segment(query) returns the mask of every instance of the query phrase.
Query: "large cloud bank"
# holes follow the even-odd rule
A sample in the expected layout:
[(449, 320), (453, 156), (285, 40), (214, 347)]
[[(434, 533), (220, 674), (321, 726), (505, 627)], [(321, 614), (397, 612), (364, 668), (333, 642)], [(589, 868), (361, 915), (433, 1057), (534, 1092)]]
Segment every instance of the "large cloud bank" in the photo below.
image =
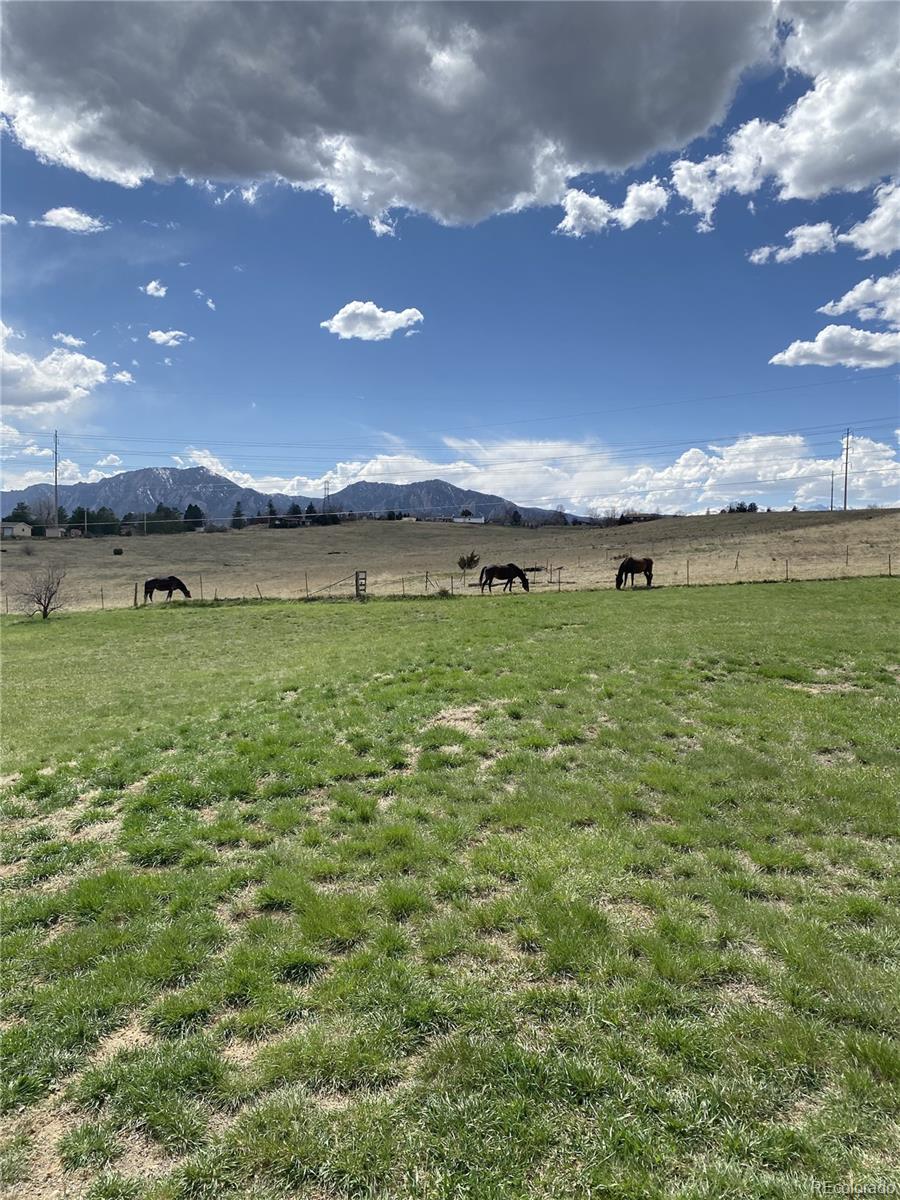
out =
[(336, 204), (366, 215), (384, 232), (391, 208), (413, 208), (446, 223), (464, 223), (538, 203), (560, 203), (568, 181), (582, 172), (631, 168), (658, 151), (675, 151), (724, 117), (743, 71), (772, 56), (775, 20), (768, 4), (375, 4), (371, 5), (238, 3), (24, 4), (6, 6), (3, 17), (5, 109), (17, 140), (46, 160), (127, 186), (179, 177), (246, 184), (274, 178), (329, 194)]
[[(336, 204), (368, 216), (377, 232), (389, 232), (391, 209), (415, 209), (446, 223), (465, 223), (535, 204), (559, 204), (578, 174), (634, 168), (661, 151), (675, 154), (670, 184), (707, 227), (723, 194), (751, 194), (771, 182), (780, 198), (814, 199), (832, 190), (867, 190), (897, 172), (900, 23), (892, 4), (851, 3), (374, 4), (370, 5), (251, 3), (13, 4), (3, 10), (5, 110), (16, 138), (43, 158), (125, 186), (180, 177), (243, 185), (247, 197), (266, 179), (330, 194)], [(679, 151), (723, 120), (743, 73), (776, 65), (809, 84), (778, 120), (753, 119), (730, 132), (721, 151), (696, 160)], [(597, 214), (582, 202), (572, 232), (597, 225)]]

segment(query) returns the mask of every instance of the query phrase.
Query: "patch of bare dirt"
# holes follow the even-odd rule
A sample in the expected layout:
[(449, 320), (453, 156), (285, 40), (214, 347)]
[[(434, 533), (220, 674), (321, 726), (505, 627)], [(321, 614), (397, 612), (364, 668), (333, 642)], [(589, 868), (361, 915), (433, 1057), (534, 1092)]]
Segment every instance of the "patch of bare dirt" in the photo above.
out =
[(177, 1164), (178, 1160), (169, 1156), (164, 1149), (147, 1137), (136, 1131), (127, 1131), (118, 1136), (119, 1142), (124, 1145), (124, 1153), (114, 1164), (115, 1171), (127, 1178), (143, 1182), (149, 1182), (171, 1171)]
[(625, 898), (615, 899), (603, 897), (599, 901), (600, 906), (620, 925), (631, 929), (646, 930), (652, 928), (656, 920), (656, 915), (653, 910), (637, 901)]
[(743, 979), (727, 981), (717, 989), (717, 1006), (721, 1008), (729, 1008), (740, 1006), (771, 1010), (776, 1007), (774, 1000), (761, 988), (751, 981)]
[(0, 1189), (0, 1196), (5, 1200), (76, 1200), (86, 1193), (87, 1184), (83, 1177), (77, 1181), (70, 1172), (65, 1172), (56, 1150), (58, 1143), (81, 1119), (70, 1107), (61, 1105), (56, 1098), (51, 1097), (6, 1122), (6, 1134), (10, 1137), (25, 1137), (29, 1141), (25, 1157), (25, 1173), (23, 1178)]
[(133, 1016), (127, 1023), (103, 1039), (94, 1053), (91, 1057), (91, 1065), (98, 1065), (109, 1061), (121, 1052), (150, 1045), (153, 1040), (142, 1027), (138, 1016)]
[(808, 694), (816, 695), (820, 694), (857, 692), (861, 690), (857, 685), (847, 682), (826, 682), (810, 684), (789, 682), (784, 685), (789, 689), (802, 691)]
[(855, 756), (851, 751), (835, 748), (826, 748), (815, 751), (815, 759), (819, 765), (830, 766), (843, 766), (852, 764), (855, 760)]
[(5, 788), (10, 787), (17, 783), (21, 777), (21, 772), (14, 772), (12, 773), (0, 775), (0, 788)]
[(479, 705), (467, 705), (469, 706), (450, 707), (441, 711), (427, 722), (423, 728), (428, 729), (438, 726), (443, 726), (456, 729), (472, 736), (477, 735), (480, 730), (478, 719), (481, 711)]

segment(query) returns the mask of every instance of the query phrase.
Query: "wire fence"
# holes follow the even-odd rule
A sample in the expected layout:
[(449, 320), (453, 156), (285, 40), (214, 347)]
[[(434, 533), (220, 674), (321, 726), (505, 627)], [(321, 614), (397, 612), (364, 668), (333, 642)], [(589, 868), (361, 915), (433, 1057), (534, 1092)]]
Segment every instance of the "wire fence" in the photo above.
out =
[[(245, 566), (238, 577), (225, 566), (184, 576), (193, 602), (268, 600), (318, 601), (380, 598), (403, 599), (445, 597), (489, 598), (504, 592), (503, 580), (481, 591), (479, 567), (469, 570), (412, 570), (399, 574), (360, 569), (332, 580), (321, 570), (286, 565), (284, 576), (267, 579)], [(838, 553), (763, 553), (759, 549), (667, 554), (654, 560), (653, 588), (662, 588), (871, 577), (900, 575), (900, 545), (896, 550), (868, 549), (847, 545)], [(614, 589), (616, 570), (623, 552), (617, 551), (523, 564), (532, 593)], [(66, 608), (85, 610), (144, 606), (143, 580), (107, 578), (93, 581), (73, 573), (65, 582)], [(11, 614), (17, 611), (17, 579), (6, 572), (0, 584), (0, 611)], [(157, 592), (152, 603), (166, 603), (165, 593)], [(636, 574), (635, 587), (646, 587), (644, 576)], [(511, 591), (522, 592), (521, 583), (514, 581)], [(183, 600), (176, 591), (172, 602)]]

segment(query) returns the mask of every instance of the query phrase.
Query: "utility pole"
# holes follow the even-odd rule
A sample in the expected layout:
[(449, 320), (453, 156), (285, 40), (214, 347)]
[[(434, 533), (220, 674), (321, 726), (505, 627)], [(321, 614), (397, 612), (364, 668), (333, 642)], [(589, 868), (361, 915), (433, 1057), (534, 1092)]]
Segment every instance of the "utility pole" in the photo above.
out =
[(54, 430), (54, 516), (53, 523), (54, 527), (58, 527), (59, 521), (58, 484), (58, 431)]
[(848, 426), (846, 433), (845, 445), (844, 480), (843, 505), (843, 511), (847, 512), (848, 502), (848, 478), (849, 458), (850, 436), (850, 430)]
[(834, 507), (834, 470), (831, 473), (831, 481), (830, 504), (830, 511), (833, 511)]
[(327, 479), (324, 483), (323, 506), (322, 510), (324, 514), (329, 512), (330, 490), (330, 484)]

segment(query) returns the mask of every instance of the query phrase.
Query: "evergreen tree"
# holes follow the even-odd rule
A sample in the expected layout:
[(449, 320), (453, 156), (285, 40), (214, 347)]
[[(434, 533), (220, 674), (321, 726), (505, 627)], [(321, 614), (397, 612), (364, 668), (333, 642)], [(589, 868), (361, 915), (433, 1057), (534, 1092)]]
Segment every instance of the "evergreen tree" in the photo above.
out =
[(202, 527), (204, 520), (204, 514), (198, 505), (192, 503), (187, 506), (184, 515), (184, 527), (186, 531), (193, 531)]
[(105, 505), (93, 513), (89, 513), (89, 531), (96, 536), (110, 536), (119, 535), (120, 523), (114, 512)]
[(311, 516), (315, 515), (317, 510), (313, 502), (310, 501), (306, 509), (306, 515)]
[(232, 515), (231, 524), (232, 529), (240, 530), (244, 528), (246, 523), (240, 501), (235, 504)]
[(296, 502), (292, 502), (288, 507), (286, 516), (303, 516), (303, 508)]
[(30, 509), (25, 501), (20, 501), (14, 508), (8, 517), (2, 518), (6, 522), (25, 523), (30, 525), (34, 522)]
[(91, 528), (90, 521), (93, 514), (83, 506), (79, 506), (72, 512), (68, 522), (68, 527), (81, 529), (82, 533), (91, 532)]

